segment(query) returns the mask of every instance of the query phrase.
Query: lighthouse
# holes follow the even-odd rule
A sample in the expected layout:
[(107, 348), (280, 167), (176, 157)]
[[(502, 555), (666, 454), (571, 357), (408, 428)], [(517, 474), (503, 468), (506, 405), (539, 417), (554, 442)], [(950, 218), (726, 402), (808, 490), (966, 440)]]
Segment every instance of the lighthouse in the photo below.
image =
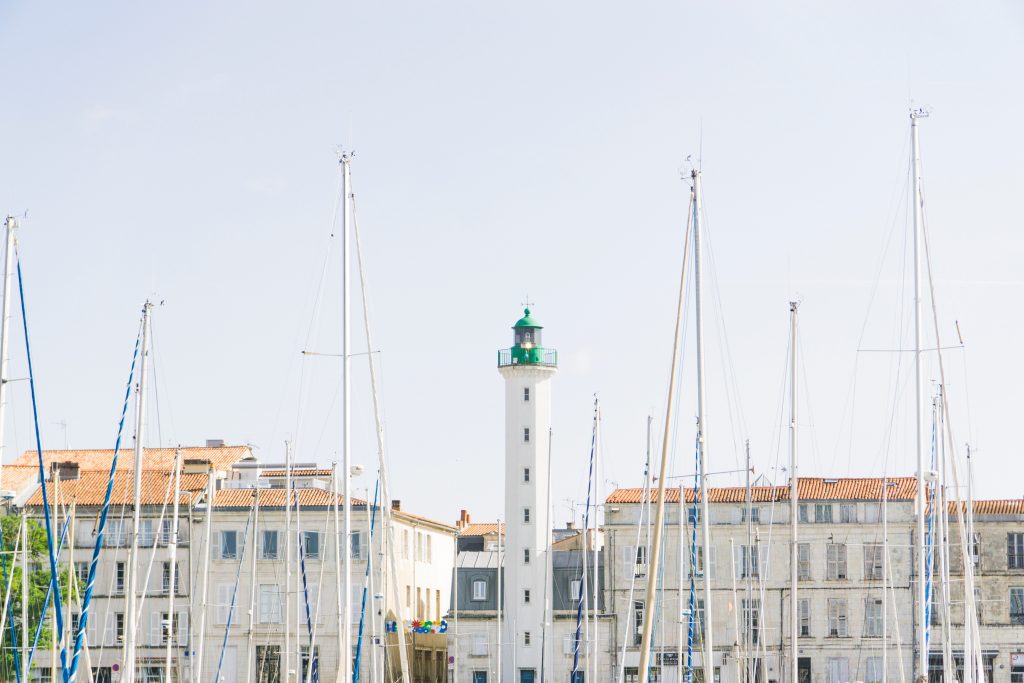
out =
[(505, 382), (505, 490), (504, 599), (501, 682), (532, 683), (540, 680), (542, 653), (542, 635), (545, 613), (544, 597), (550, 523), (549, 487), (551, 404), (551, 381), (557, 371), (557, 352), (542, 345), (542, 329), (526, 307), (522, 317), (513, 326), (513, 346), (498, 352), (498, 369)]

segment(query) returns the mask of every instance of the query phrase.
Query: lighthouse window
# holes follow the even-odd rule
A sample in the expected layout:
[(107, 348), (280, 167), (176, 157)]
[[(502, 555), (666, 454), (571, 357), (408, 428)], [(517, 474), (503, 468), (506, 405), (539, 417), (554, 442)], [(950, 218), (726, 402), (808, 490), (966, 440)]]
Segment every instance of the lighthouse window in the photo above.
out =
[(524, 589), (523, 594), (523, 600), (524, 604), (530, 604), (531, 600), (531, 593), (530, 589)]
[(523, 469), (523, 482), (528, 484), (531, 480), (531, 475), (530, 468), (528, 467)]
[(530, 646), (531, 644), (531, 634), (528, 630), (523, 633), (523, 645), (526, 646)]
[(530, 562), (530, 549), (528, 548), (524, 548), (523, 551), (523, 563), (525, 564), (529, 564)]
[(523, 439), (524, 443), (530, 443), (530, 429), (529, 427), (525, 427), (523, 431)]
[(531, 512), (529, 507), (523, 509), (523, 522), (528, 525), (531, 521)]
[(524, 402), (529, 402), (530, 400), (530, 391), (529, 387), (525, 387), (523, 391), (523, 398)]

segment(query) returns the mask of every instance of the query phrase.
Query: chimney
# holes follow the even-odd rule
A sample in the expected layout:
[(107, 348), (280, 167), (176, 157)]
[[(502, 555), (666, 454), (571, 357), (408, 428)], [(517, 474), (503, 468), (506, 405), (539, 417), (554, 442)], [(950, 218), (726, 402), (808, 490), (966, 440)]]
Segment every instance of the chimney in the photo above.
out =
[(566, 530), (572, 530), (575, 528), (574, 525), (574, 521), (567, 521), (566, 524)]
[(51, 462), (51, 471), (62, 481), (79, 480), (79, 463), (72, 461), (63, 461), (61, 462)]
[(220, 448), (224, 447), (225, 443), (223, 439), (206, 439), (206, 448)]
[(470, 521), (470, 516), (467, 510), (463, 509), (460, 512), (460, 517), (456, 524), (456, 528), (461, 529), (465, 528), (469, 525)]
[(397, 499), (393, 499), (391, 502), (391, 509), (395, 511), (401, 511), (401, 501)]

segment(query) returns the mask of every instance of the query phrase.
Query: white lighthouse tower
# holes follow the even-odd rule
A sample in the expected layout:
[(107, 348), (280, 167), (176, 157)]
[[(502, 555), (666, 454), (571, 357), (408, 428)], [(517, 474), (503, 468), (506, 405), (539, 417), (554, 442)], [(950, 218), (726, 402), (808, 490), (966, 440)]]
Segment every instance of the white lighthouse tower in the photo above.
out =
[(557, 370), (557, 351), (541, 346), (541, 326), (532, 318), (529, 308), (513, 327), (514, 341), (512, 348), (499, 351), (498, 366), (505, 383), (506, 436), (505, 441), (505, 483), (504, 604), (502, 643), (502, 669), (499, 679), (504, 683), (539, 683), (542, 657), (541, 639), (545, 616), (544, 597), (550, 516), (547, 487), (550, 462), (551, 381)]

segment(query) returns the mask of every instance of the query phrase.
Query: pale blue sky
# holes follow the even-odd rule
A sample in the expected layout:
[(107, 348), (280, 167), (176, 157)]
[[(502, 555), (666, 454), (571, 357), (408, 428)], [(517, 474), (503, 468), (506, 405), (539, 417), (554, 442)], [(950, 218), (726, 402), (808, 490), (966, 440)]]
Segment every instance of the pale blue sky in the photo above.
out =
[[(1024, 11), (1018, 3), (235, 3), (6, 3), (0, 6), (0, 210), (27, 215), (20, 232), (46, 447), (63, 446), (65, 420), (72, 447), (112, 446), (140, 304), (148, 295), (168, 302), (155, 313), (161, 436), (167, 444), (217, 438), (257, 444), (262, 458), (281, 459), (285, 438), (296, 437), (301, 459), (333, 460), (339, 441), (336, 359), (307, 360), (301, 421), (298, 397), (304, 346), (337, 190), (336, 146), (355, 148), (354, 180), (371, 281), (371, 309), (382, 368), (393, 491), (409, 509), (451, 521), (463, 507), (480, 519), (501, 513), (502, 387), (494, 363), (527, 294), (561, 360), (555, 403), (556, 503), (584, 496), (592, 393), (603, 397), (606, 479), (625, 485), (640, 484), (645, 414), (663, 405), (687, 191), (678, 171), (702, 149), (716, 302), (708, 332), (712, 469), (735, 468), (742, 440), (750, 437), (756, 466), (775, 478), (789, 299), (801, 297), (804, 391), (801, 425), (803, 473), (876, 475), (914, 472), (905, 356), (894, 413), (895, 355), (855, 353), (863, 330), (864, 349), (909, 343), (903, 283), (909, 100), (934, 109), (922, 130), (929, 222), (945, 342), (959, 319), (968, 350), (948, 354), (956, 439), (976, 444), (979, 496), (1020, 496), (1024, 465), (1020, 433), (1024, 237), (1017, 199), (1023, 182), (1024, 137), (1016, 121), (1024, 109)], [(340, 264), (334, 247), (312, 347), (338, 351)], [(359, 359), (355, 379), (356, 461), (372, 466), (374, 456), (365, 367)], [(693, 404), (692, 347), (687, 352), (676, 469), (690, 470)], [(21, 451), (31, 446), (26, 385), (16, 384), (8, 445)], [(736, 389), (743, 413), (728, 407), (725, 380)], [(12, 348), (16, 373), (24, 370), (21, 342)]]

